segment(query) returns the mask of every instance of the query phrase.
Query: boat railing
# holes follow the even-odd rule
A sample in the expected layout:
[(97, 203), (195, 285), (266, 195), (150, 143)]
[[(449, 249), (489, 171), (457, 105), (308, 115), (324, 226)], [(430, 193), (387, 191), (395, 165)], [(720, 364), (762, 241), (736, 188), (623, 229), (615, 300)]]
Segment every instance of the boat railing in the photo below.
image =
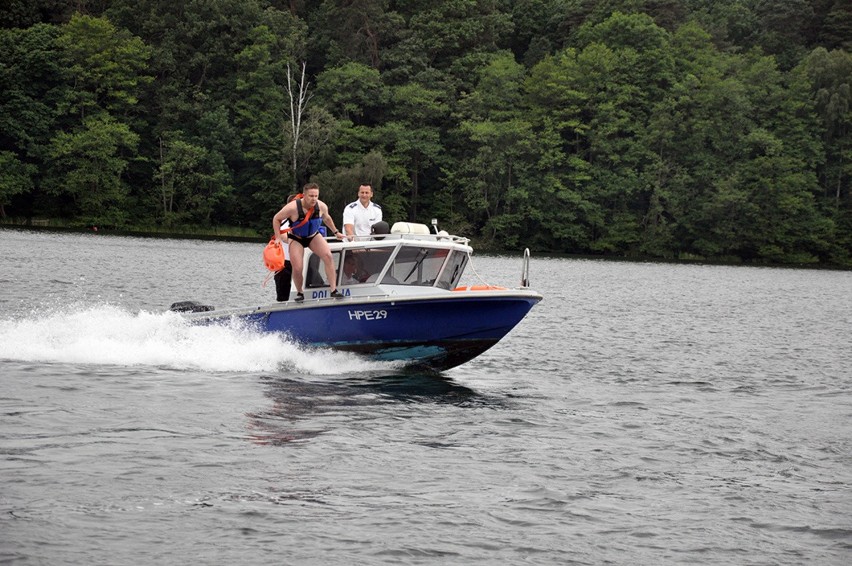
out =
[(529, 248), (525, 248), (523, 258), (522, 264), (521, 283), (521, 288), (527, 288), (530, 286), (529, 275), (529, 269), (530, 253)]
[(470, 239), (465, 237), (450, 235), (445, 233), (441, 234), (390, 233), (391, 234), (363, 236), (354, 236), (352, 240), (345, 238), (341, 240), (334, 238), (329, 238), (329, 242), (370, 242), (407, 240), (445, 242), (457, 243), (464, 245), (469, 245)]

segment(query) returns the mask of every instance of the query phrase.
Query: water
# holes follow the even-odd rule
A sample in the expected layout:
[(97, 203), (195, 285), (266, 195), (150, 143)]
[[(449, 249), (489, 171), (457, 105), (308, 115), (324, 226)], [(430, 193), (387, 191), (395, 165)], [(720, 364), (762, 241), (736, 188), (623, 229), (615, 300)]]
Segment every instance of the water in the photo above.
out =
[[(276, 336), (262, 336), (241, 328), (191, 328), (165, 309), (175, 300), (194, 299), (224, 307), (266, 303), (275, 291), (263, 286), (262, 245), (0, 231), (0, 562), (20, 564), (748, 564), (847, 564), (852, 558), (852, 294), (852, 273), (842, 272), (532, 258), (531, 283), (546, 297), (501, 344), (469, 363), (438, 375), (418, 374), (340, 353), (304, 351)], [(488, 284), (514, 285), (520, 276), (520, 257), (475, 257), (473, 267)]]

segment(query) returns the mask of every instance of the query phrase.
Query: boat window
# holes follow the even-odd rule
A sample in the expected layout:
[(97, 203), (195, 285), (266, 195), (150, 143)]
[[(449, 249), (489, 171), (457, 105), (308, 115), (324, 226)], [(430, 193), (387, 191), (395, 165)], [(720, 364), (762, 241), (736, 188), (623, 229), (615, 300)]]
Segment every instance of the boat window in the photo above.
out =
[[(328, 287), (329, 285), (326, 275), (324, 266), (319, 256), (311, 254), (306, 266), (306, 288)], [(332, 259), (336, 272), (339, 272), (340, 258), (341, 252), (332, 252)]]
[[(437, 286), (449, 290), (458, 284), (467, 261), (467, 255), (445, 249), (410, 246), (403, 246), (394, 258), (380, 283), (387, 284), (422, 286)], [(340, 286), (349, 286), (367, 283), (375, 283), (390, 259), (395, 249), (390, 247), (379, 249), (363, 249), (332, 252), (333, 261)], [(311, 254), (306, 264), (305, 288), (320, 288), (329, 286), (322, 261), (318, 256)]]
[(390, 251), (383, 253), (377, 253), (371, 250), (364, 250), (360, 249), (346, 251), (343, 256), (341, 267), (337, 269), (339, 276), (339, 285), (348, 286), (362, 284), (368, 281), (372, 275), (381, 271), (390, 255)]
[(379, 249), (357, 250), (358, 258), (364, 271), (367, 275), (366, 283), (374, 283), (384, 268), (395, 248), (383, 248)]
[(430, 286), (434, 285), (450, 250), (438, 248), (423, 248), (407, 246), (400, 249), (389, 270), (383, 279), (382, 283), (422, 286)]
[(445, 268), (436, 284), (438, 287), (449, 290), (455, 288), (458, 284), (462, 276), (468, 260), (468, 254), (457, 251), (453, 251)]

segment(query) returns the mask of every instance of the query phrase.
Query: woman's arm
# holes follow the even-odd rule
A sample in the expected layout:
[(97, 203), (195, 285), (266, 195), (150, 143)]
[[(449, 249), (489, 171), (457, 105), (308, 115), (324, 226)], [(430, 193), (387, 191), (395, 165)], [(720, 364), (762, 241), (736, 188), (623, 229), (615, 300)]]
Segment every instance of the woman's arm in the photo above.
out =
[[(289, 220), (295, 206), (291, 203), (288, 203), (277, 213), (274, 216), (272, 221), (273, 233), (278, 240), (282, 237), (281, 231), (280, 231), (282, 222)], [(286, 237), (286, 234), (282, 236)]]
[(336, 235), (344, 236), (337, 228), (328, 210), (328, 206), (324, 203), (320, 202), (320, 207), (324, 224), (331, 230), (333, 235), (338, 236)]

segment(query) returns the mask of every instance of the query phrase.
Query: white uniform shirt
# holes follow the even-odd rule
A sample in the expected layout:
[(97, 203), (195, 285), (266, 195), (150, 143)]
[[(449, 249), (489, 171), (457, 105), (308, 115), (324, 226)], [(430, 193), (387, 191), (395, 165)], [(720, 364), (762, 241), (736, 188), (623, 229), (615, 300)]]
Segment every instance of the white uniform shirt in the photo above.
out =
[[(282, 244), (283, 249), (286, 262), (290, 260), (289, 244), (286, 245)], [(280, 229), (283, 230), (290, 226), (290, 219), (285, 219), (281, 224)]]
[(354, 224), (355, 236), (367, 236), (371, 235), (371, 229), (372, 225), (382, 220), (382, 210), (380, 206), (371, 201), (366, 208), (361, 205), (360, 201), (356, 200), (345, 207), (343, 217), (343, 224)]

